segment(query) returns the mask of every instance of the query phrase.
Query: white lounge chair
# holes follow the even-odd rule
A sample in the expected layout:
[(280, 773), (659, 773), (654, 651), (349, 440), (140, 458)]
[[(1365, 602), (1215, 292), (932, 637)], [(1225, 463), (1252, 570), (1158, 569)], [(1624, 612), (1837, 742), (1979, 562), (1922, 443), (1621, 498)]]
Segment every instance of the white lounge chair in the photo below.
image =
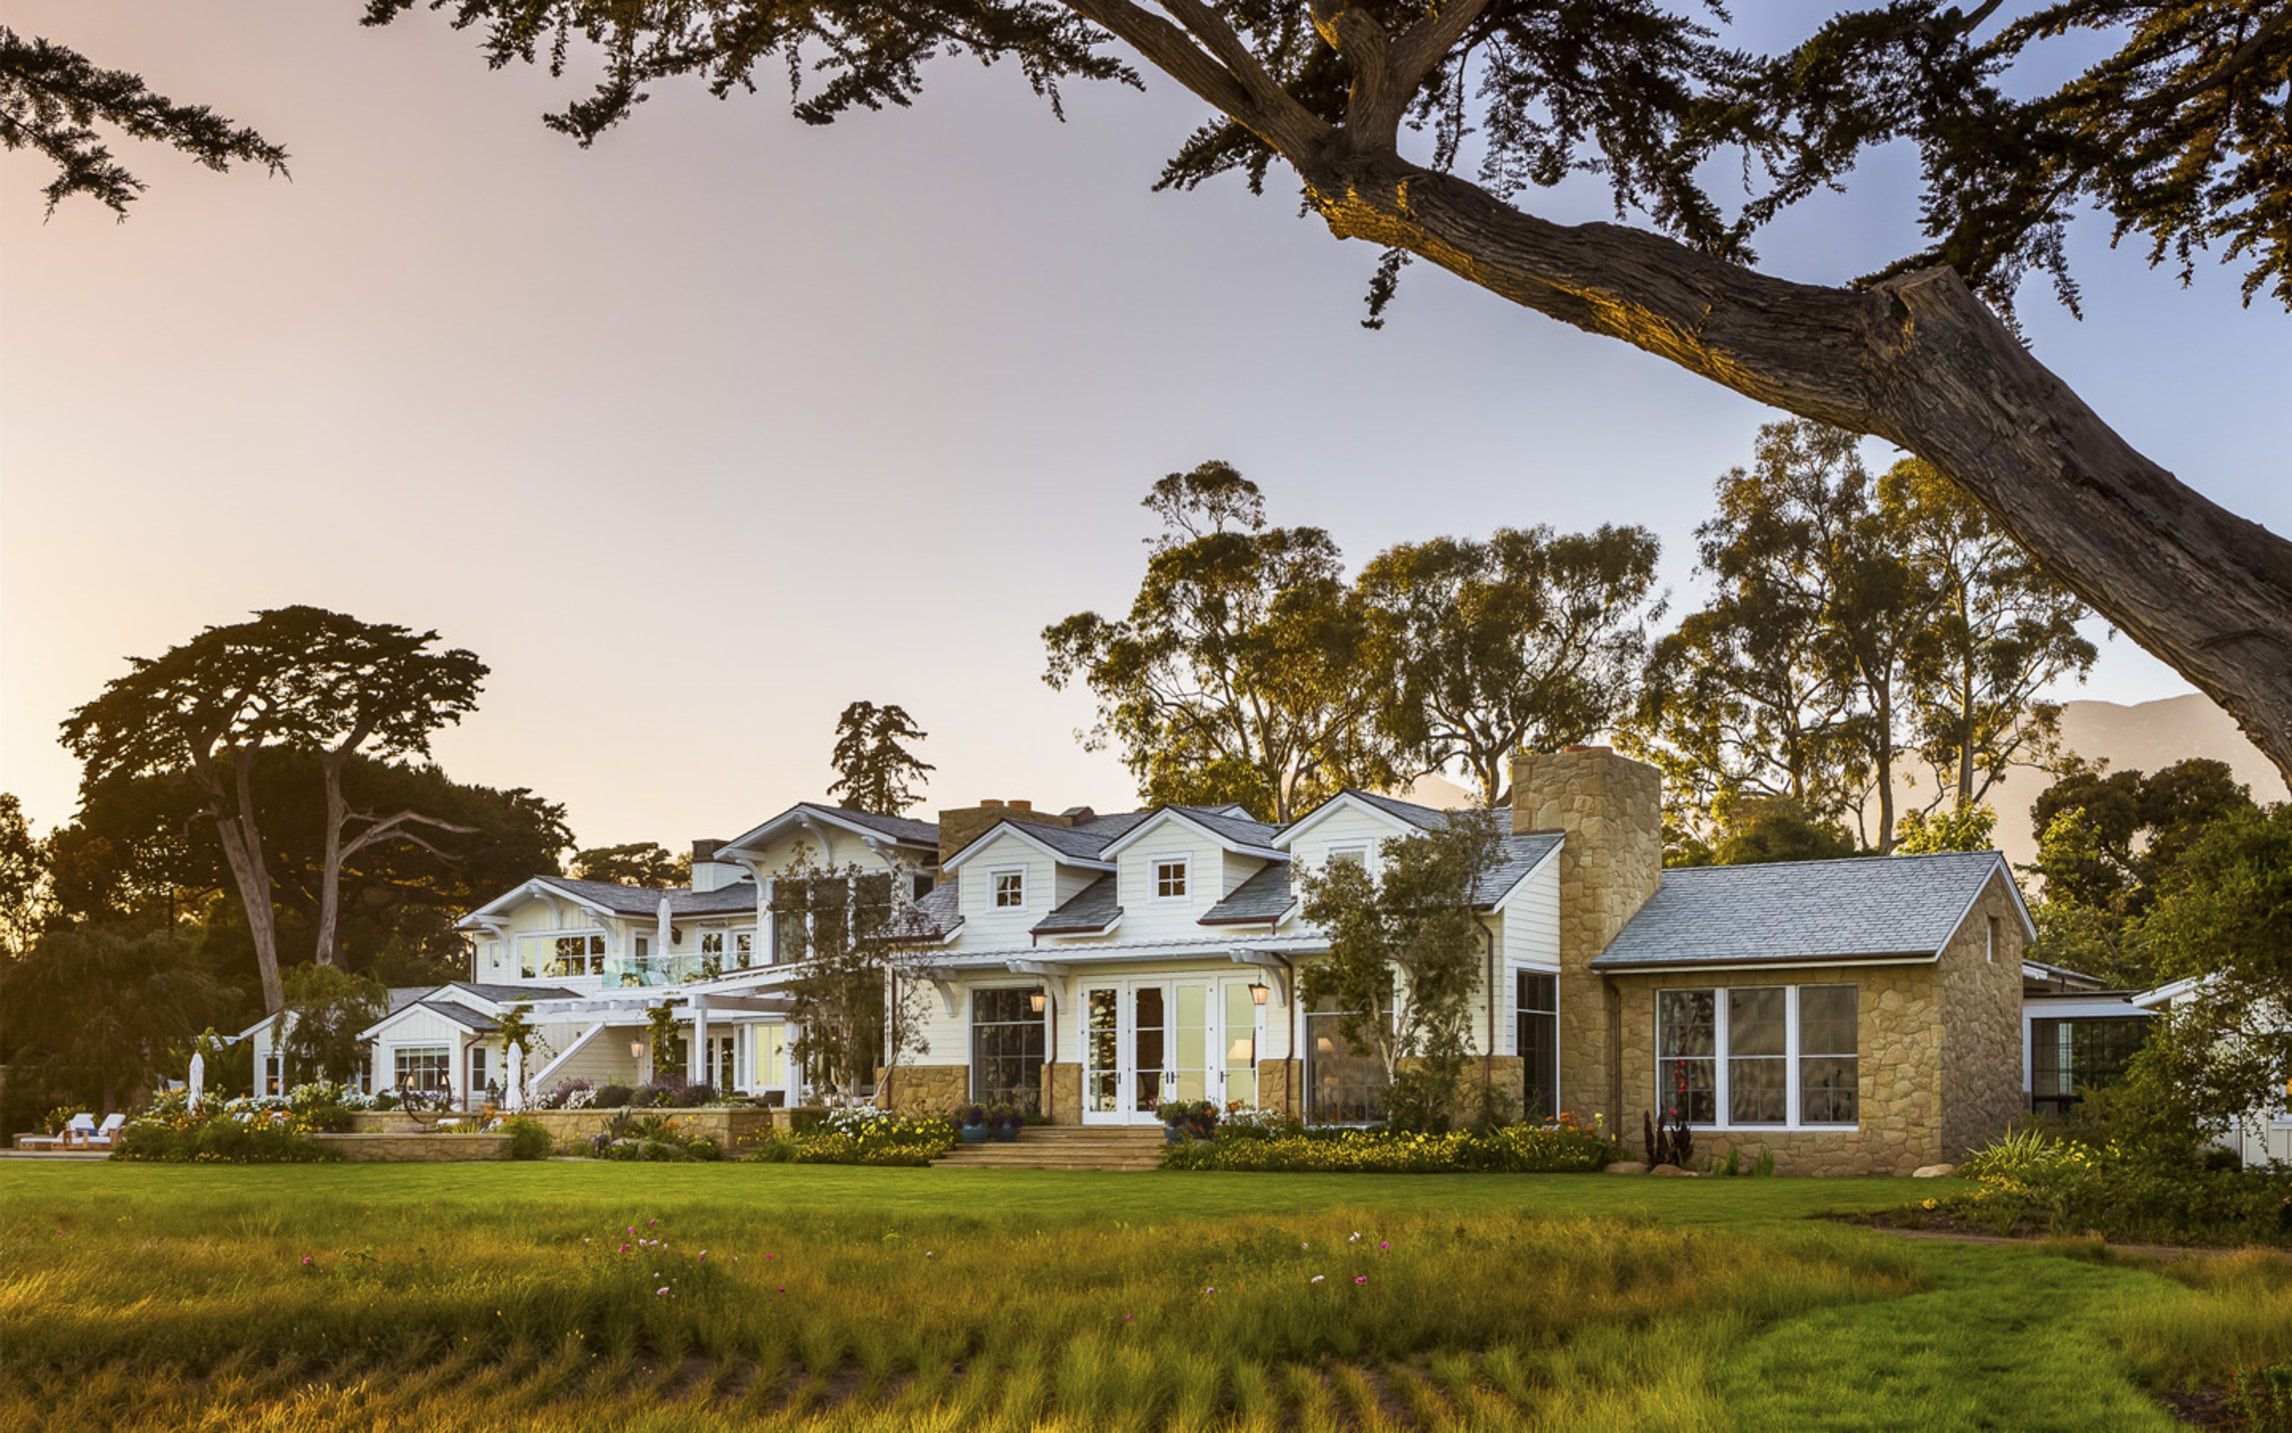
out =
[(88, 1147), (108, 1149), (113, 1145), (119, 1132), (123, 1128), (127, 1118), (124, 1113), (115, 1112), (108, 1115), (85, 1141)]
[(62, 1143), (67, 1148), (84, 1144), (94, 1137), (96, 1126), (95, 1119), (91, 1113), (81, 1112), (71, 1117), (62, 1133)]

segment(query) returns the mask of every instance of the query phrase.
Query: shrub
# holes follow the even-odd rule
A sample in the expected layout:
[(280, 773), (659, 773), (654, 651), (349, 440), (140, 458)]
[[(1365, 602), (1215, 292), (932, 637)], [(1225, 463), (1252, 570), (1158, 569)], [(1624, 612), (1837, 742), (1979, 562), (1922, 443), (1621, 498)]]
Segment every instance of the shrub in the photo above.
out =
[(509, 1154), (512, 1160), (527, 1161), (546, 1159), (554, 1150), (554, 1139), (549, 1129), (540, 1121), (524, 1117), (513, 1117), (501, 1123), (500, 1132), (510, 1136)]
[(1960, 1168), (1976, 1182), (1970, 1193), (1921, 1206), (2002, 1232), (2099, 1233), (2109, 1238), (2166, 1242), (2292, 1244), (2292, 1173), (2216, 1168), (2198, 1153), (2180, 1150), (2148, 1150), (2112, 1139), (2098, 1145), (2025, 1126), (1970, 1156)]
[(201, 1117), (184, 1115), (140, 1118), (129, 1122), (121, 1131), (111, 1157), (124, 1161), (224, 1163), (302, 1163), (331, 1161), (340, 1156), (292, 1127), (286, 1119), (265, 1118), (244, 1120), (224, 1115)]
[(1214, 1136), (1222, 1113), (1220, 1106), (1210, 1100), (1165, 1102), (1157, 1106), (1157, 1116), (1167, 1126), (1179, 1127), (1195, 1138), (1206, 1140)]
[(590, 1107), (595, 1102), (598, 1092), (591, 1082), (585, 1079), (576, 1078), (560, 1082), (547, 1091), (536, 1103), (536, 1108), (576, 1110)]
[(950, 1119), (935, 1117), (905, 1117), (874, 1109), (833, 1110), (812, 1127), (763, 1141), (745, 1157), (759, 1162), (897, 1166), (923, 1166), (961, 1142), (956, 1125)]
[(707, 1084), (688, 1084), (674, 1090), (669, 1097), (668, 1103), (674, 1108), (695, 1108), (711, 1103), (715, 1097), (714, 1091)]
[(619, 1084), (608, 1084), (595, 1088), (591, 1102), (592, 1106), (598, 1108), (622, 1108), (630, 1105), (634, 1092), (630, 1086)]
[(1567, 1117), (1551, 1124), (1506, 1126), (1482, 1134), (1464, 1131), (1430, 1134), (1385, 1130), (1284, 1130), (1173, 1145), (1164, 1152), (1165, 1168), (1270, 1172), (1326, 1172), (1427, 1173), (1476, 1172), (1532, 1173), (1597, 1171), (1613, 1160), (1616, 1150), (1599, 1125), (1585, 1126)]
[(352, 1108), (368, 1103), (358, 1092), (333, 1081), (317, 1081), (296, 1086), (287, 1097), (287, 1107), (299, 1125), (309, 1131), (340, 1132), (350, 1129)]
[(1297, 1117), (1279, 1111), (1238, 1104), (1228, 1108), (1216, 1128), (1215, 1137), (1221, 1140), (1254, 1139), (1267, 1139), (1282, 1135), (1297, 1135), (1304, 1128)]
[(593, 1137), (588, 1153), (603, 1159), (657, 1161), (712, 1160), (722, 1158), (722, 1152), (709, 1137), (684, 1134), (673, 1117), (655, 1113), (640, 1113), (632, 1109), (619, 1114), (608, 1129)]
[(67, 1104), (55, 1107), (42, 1117), (40, 1124), (43, 1132), (49, 1135), (58, 1135), (67, 1127), (73, 1116), (81, 1112), (78, 1106)]
[(2230, 1392), (2230, 1406), (2242, 1418), (2244, 1427), (2254, 1433), (2292, 1433), (2292, 1362), (2238, 1370)]

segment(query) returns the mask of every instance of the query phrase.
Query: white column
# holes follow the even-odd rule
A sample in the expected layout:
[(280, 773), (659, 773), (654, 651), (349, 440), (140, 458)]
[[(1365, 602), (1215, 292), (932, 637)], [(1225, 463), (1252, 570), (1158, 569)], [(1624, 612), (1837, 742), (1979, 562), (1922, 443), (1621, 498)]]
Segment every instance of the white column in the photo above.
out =
[(708, 1057), (707, 997), (698, 995), (691, 997), (692, 1032), (688, 1054), (688, 1082), (697, 1084), (708, 1082), (711, 1076)]
[(672, 942), (672, 925), (669, 899), (664, 895), (657, 905), (654, 955), (661, 963), (661, 967), (665, 972)]

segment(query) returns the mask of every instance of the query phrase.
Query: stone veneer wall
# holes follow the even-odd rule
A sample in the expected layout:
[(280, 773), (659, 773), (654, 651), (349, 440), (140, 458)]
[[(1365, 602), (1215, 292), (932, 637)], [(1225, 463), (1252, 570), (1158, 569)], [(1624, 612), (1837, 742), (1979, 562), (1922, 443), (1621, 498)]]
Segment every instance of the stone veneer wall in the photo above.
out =
[(1631, 1098), (1628, 1073), (1618, 1093), (1612, 1063), (1610, 990), (1589, 965), (1660, 886), (1662, 859), (1660, 774), (1652, 767), (1617, 755), (1604, 747), (1579, 747), (1551, 753), (1525, 752), (1511, 762), (1514, 832), (1559, 831), (1566, 836), (1559, 859), (1560, 1106), (1585, 1118), (1604, 1112), (1612, 1126), (1625, 1118), (1636, 1121), (1639, 1102)]
[(344, 1162), (456, 1162), (499, 1161), (509, 1159), (509, 1136), (494, 1134), (430, 1134), (369, 1132), (361, 1133), (319, 1134), (312, 1137), (321, 1145), (337, 1153)]
[(1804, 1175), (1903, 1174), (1943, 1158), (1942, 981), (1934, 965), (1871, 965), (1786, 970), (1619, 976), (1613, 981), (1621, 1003), (1621, 1065), (1624, 1118), (1618, 1129), (1627, 1159), (1642, 1157), (1643, 1113), (1656, 1113), (1655, 1010), (1658, 989), (1850, 982), (1858, 988), (1858, 1127), (1853, 1130), (1696, 1130), (1694, 1136), (1696, 1163), (1740, 1148), (1746, 1161), (1771, 1152), (1778, 1173)]
[(1302, 1101), (1304, 1088), (1302, 1062), (1296, 1059), (1261, 1060), (1258, 1065), (1258, 1106), (1302, 1118), (1304, 1114)]
[(1082, 1071), (1079, 1063), (1051, 1062), (1044, 1065), (1042, 1071), (1042, 1112), (1055, 1124), (1080, 1124), (1082, 1110)]
[[(900, 1114), (939, 1115), (951, 1113), (969, 1102), (969, 1072), (967, 1064), (953, 1065), (901, 1065), (889, 1073), (890, 1109)], [(878, 1070), (878, 1089), (884, 1088), (884, 1071)]]
[[(2021, 1079), (2024, 928), (2003, 871), (1993, 876), (1945, 951), (1941, 963), (1943, 1156), (1953, 1162), (1997, 1138), (2028, 1109)], [(1996, 918), (1998, 935), (1993, 961), (1988, 949), (1988, 919)]]
[[(772, 1111), (761, 1107), (690, 1108), (637, 1110), (638, 1114), (661, 1114), (674, 1119), (680, 1132), (706, 1136), (729, 1154), (761, 1140), (772, 1126)], [(623, 1110), (590, 1108), (575, 1110), (529, 1110), (522, 1113), (550, 1130), (559, 1151), (571, 1151), (606, 1130)], [(410, 1139), (453, 1138), (425, 1133), (417, 1123), (396, 1112), (361, 1112), (352, 1115), (352, 1130), (357, 1133), (402, 1135)]]

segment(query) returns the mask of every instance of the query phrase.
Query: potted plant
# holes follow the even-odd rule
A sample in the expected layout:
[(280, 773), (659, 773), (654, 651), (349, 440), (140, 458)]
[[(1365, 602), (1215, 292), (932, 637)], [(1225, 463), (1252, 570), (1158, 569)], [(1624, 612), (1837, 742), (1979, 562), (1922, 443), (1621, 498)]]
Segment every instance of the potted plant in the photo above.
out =
[(989, 1137), (988, 1113), (982, 1105), (970, 1104), (959, 1115), (959, 1135), (964, 1143), (973, 1144), (985, 1142)]
[(1164, 1101), (1157, 1106), (1157, 1115), (1164, 1125), (1166, 1142), (1170, 1144), (1182, 1143), (1189, 1138), (1187, 1119), (1190, 1106), (1184, 1101)]
[(1023, 1117), (1015, 1107), (1006, 1104), (995, 1107), (990, 1116), (991, 1137), (998, 1142), (1013, 1142), (1017, 1140)]

